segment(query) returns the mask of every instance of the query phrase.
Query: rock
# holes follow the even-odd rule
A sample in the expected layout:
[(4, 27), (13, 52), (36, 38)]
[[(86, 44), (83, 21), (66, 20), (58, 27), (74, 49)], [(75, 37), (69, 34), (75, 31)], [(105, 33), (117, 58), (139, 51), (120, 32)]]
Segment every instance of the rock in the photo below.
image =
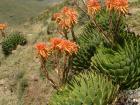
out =
[(140, 105), (140, 88), (137, 88), (139, 89), (125, 91), (125, 92), (127, 95), (128, 96), (127, 103), (126, 105)]
[(118, 105), (140, 105), (140, 88), (133, 90), (126, 90), (120, 93), (118, 99), (117, 103), (115, 104)]

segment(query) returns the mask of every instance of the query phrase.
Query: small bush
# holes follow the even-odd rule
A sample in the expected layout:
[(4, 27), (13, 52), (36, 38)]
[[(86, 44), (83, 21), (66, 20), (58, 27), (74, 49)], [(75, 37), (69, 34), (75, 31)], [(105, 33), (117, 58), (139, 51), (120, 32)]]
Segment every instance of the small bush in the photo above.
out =
[(6, 37), (2, 43), (2, 49), (4, 54), (7, 55), (11, 54), (12, 52), (12, 50), (16, 49), (17, 45), (25, 45), (27, 41), (24, 37), (24, 35), (23, 37), (20, 33), (16, 32), (11, 34), (7, 37)]

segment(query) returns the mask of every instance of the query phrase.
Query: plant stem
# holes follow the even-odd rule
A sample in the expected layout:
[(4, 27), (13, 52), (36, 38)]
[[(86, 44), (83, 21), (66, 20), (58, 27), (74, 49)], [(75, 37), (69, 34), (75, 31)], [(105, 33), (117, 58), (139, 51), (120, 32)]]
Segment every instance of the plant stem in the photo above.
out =
[(54, 89), (58, 90), (58, 86), (56, 84), (49, 76), (49, 74), (46, 68), (46, 64), (45, 66), (46, 60), (44, 58), (40, 57), (41, 63), (41, 69), (43, 73), (44, 73), (46, 77), (49, 81)]
[(70, 70), (72, 70), (72, 67), (73, 55), (67, 57), (69, 57), (69, 58), (64, 60), (68, 61), (68, 65), (67, 66), (64, 62), (64, 70), (63, 74), (64, 80), (63, 78), (63, 83), (66, 83), (68, 80)]
[(5, 33), (2, 29), (1, 31), (0, 29), (2, 37), (5, 37)]
[(60, 57), (62, 55), (59, 56), (59, 52), (57, 55), (57, 56), (58, 61), (57, 59), (57, 64), (56, 68), (58, 71), (59, 81), (60, 79), (59, 84), (62, 80), (62, 74), (60, 66), (61, 68), (60, 64), (61, 65), (60, 63), (60, 58), (59, 60), (58, 57)]
[(62, 73), (63, 77), (62, 82), (65, 83), (66, 81), (66, 72), (68, 68), (67, 67), (67, 57), (68, 56), (64, 55), (64, 63), (63, 74)]
[(119, 35), (117, 34), (120, 28), (121, 16), (120, 12), (119, 15), (116, 21), (116, 26), (114, 32), (114, 36), (115, 40), (117, 40), (118, 42), (119, 38)]
[(68, 36), (66, 31), (64, 29), (64, 35), (67, 40), (68, 40)]
[(73, 39), (73, 41), (76, 42), (76, 37), (72, 26), (71, 31), (71, 32)]
[(69, 56), (69, 60), (68, 69), (66, 72), (66, 78), (67, 76), (66, 80), (67, 78), (68, 80), (69, 72), (72, 71), (72, 64), (74, 55), (70, 55), (72, 56)]
[(112, 21), (112, 14), (110, 10), (109, 13), (109, 29), (111, 30), (113, 26), (112, 24), (113, 22), (112, 23), (113, 19)]

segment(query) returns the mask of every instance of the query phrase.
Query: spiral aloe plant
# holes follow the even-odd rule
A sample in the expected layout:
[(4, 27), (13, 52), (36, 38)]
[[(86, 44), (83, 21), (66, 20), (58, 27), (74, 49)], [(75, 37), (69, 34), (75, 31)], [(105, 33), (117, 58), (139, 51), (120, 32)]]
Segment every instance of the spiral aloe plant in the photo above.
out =
[(136, 88), (140, 86), (140, 39), (136, 39), (134, 40), (127, 40), (125, 43), (124, 47), (118, 47), (120, 48), (116, 51), (113, 50), (108, 48), (103, 48), (98, 49), (97, 54), (92, 58), (92, 62), (91, 67), (95, 69), (100, 72), (104, 73), (110, 76), (116, 84), (120, 84), (120, 87), (123, 89), (131, 89)]
[(97, 74), (92, 72), (88, 73), (82, 74), (74, 78), (65, 88), (58, 92), (53, 95), (50, 101), (50, 104), (48, 105), (112, 105), (118, 91), (118, 86), (115, 86), (113, 85), (111, 80), (110, 80), (106, 77), (102, 75)]

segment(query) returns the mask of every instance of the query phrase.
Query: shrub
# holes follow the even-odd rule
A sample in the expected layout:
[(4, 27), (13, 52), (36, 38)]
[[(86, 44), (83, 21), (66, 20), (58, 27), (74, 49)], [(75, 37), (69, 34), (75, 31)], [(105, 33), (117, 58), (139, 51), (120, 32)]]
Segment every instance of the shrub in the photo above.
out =
[(88, 73), (82, 74), (76, 77), (63, 89), (54, 94), (50, 100), (50, 104), (48, 105), (112, 105), (113, 102), (116, 97), (117, 92), (118, 88), (118, 86), (115, 86), (113, 85), (111, 80), (110, 80), (106, 77), (102, 75), (99, 75), (95, 73), (89, 72), (91, 73)]
[(17, 45), (25, 45), (27, 41), (24, 37), (25, 36), (23, 36), (19, 33), (16, 32), (11, 34), (7, 37), (6, 37), (2, 43), (2, 49), (4, 54), (7, 55), (11, 54), (12, 50), (16, 49)]

